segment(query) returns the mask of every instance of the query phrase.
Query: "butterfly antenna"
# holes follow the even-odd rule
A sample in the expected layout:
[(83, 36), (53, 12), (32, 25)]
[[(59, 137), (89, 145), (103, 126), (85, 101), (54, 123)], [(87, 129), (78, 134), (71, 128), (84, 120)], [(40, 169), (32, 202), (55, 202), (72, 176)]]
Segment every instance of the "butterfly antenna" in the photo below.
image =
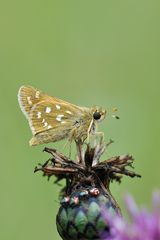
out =
[(118, 110), (118, 108), (117, 107), (113, 107), (111, 111), (112, 111), (113, 114), (111, 116), (116, 119), (117, 119), (117, 120), (121, 118), (119, 116), (115, 114)]

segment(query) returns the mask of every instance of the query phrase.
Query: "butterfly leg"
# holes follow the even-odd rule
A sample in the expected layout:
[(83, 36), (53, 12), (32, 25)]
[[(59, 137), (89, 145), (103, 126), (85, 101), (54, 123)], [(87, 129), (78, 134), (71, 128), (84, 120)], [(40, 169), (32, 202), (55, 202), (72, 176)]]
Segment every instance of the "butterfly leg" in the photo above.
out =
[(68, 140), (68, 141), (72, 142), (73, 138), (75, 140), (77, 151), (78, 162), (84, 164), (84, 159), (82, 146), (83, 146), (84, 139), (76, 138), (77, 127), (76, 129), (76, 127), (71, 131), (70, 136)]
[(64, 146), (65, 149), (68, 145), (69, 147), (69, 159), (71, 156), (71, 145), (74, 138), (75, 133), (76, 129), (75, 127), (71, 132)]
[(71, 139), (67, 139), (66, 143), (64, 144), (63, 149), (67, 147), (68, 145), (69, 149), (69, 159), (71, 156), (71, 146), (72, 140)]
[(87, 136), (87, 138), (86, 143), (89, 144), (90, 142), (90, 133), (88, 131)]
[(86, 141), (88, 145), (90, 142), (90, 135), (93, 123), (93, 119), (90, 123), (90, 124), (87, 131), (87, 140)]
[(99, 141), (101, 145), (104, 141), (104, 133), (102, 132), (96, 132), (95, 134), (95, 138), (94, 145), (98, 144), (97, 143), (97, 138), (99, 140), (98, 143)]
[(77, 154), (78, 160), (78, 164), (79, 163), (83, 165), (85, 165), (85, 156), (83, 148), (83, 145), (84, 141), (83, 140), (79, 140), (74, 142), (76, 142)]

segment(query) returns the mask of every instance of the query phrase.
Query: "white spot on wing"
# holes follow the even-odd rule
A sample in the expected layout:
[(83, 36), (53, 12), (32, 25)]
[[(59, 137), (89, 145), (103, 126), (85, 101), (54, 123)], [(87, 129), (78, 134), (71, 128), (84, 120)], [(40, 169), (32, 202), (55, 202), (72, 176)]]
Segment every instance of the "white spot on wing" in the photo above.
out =
[(64, 118), (64, 115), (63, 115), (57, 115), (56, 120), (61, 122), (63, 116)]
[(41, 112), (37, 112), (37, 118), (41, 118)]
[(46, 107), (46, 113), (50, 113), (51, 111), (51, 107)]
[(43, 119), (42, 122), (43, 124), (45, 121), (45, 119)]
[(63, 124), (67, 123), (65, 121), (61, 121), (62, 125)]
[(50, 125), (48, 125), (48, 129), (52, 128), (52, 126)]
[(48, 124), (45, 120), (44, 125), (44, 127), (48, 126)]
[(36, 91), (35, 98), (39, 98), (40, 92), (41, 91)]
[(29, 105), (32, 105), (31, 97), (29, 96), (27, 96), (27, 100)]
[(56, 103), (56, 109), (60, 110), (59, 109), (61, 108), (59, 104), (58, 106)]
[(71, 115), (72, 114), (71, 111), (66, 110), (68, 111), (65, 112)]

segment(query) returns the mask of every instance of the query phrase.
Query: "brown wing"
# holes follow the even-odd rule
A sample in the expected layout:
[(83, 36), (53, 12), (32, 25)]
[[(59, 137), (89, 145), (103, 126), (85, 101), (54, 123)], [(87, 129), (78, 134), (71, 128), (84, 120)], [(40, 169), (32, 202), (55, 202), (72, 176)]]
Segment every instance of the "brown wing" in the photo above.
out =
[[(59, 130), (58, 131), (65, 128), (66, 129), (70, 130), (72, 128), (75, 121), (80, 118), (84, 118), (86, 114), (86, 112), (90, 112), (88, 108), (82, 108), (64, 101), (60, 99), (53, 97), (51, 97), (44, 93), (39, 90), (29, 86), (22, 86), (19, 91), (18, 95), (19, 103), (23, 112), (26, 116), (29, 122), (33, 135), (52, 129), (54, 129), (56, 134), (57, 129)], [(51, 134), (54, 134), (53, 130)]]

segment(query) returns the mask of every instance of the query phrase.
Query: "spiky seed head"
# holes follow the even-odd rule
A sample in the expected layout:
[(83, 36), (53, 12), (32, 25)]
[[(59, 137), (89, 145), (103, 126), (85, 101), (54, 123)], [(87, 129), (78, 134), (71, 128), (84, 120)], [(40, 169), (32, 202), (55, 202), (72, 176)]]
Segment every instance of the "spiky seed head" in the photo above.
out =
[(65, 201), (61, 202), (61, 206), (56, 217), (57, 229), (60, 235), (63, 240), (73, 240), (88, 239), (93, 240), (100, 239), (101, 235), (105, 233), (109, 233), (110, 228), (108, 223), (106, 221), (105, 216), (103, 212), (104, 210), (113, 214), (118, 214), (118, 210), (111, 200), (101, 191), (97, 189), (88, 186), (88, 188), (83, 188), (72, 193), (69, 197), (71, 201)]

